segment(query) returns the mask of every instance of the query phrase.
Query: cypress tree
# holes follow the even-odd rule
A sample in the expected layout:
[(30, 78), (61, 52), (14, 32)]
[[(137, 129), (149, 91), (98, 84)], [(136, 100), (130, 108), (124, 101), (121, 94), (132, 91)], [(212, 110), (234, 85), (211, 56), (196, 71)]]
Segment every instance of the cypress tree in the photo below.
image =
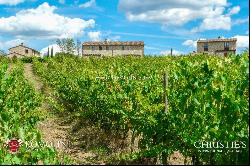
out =
[(48, 49), (47, 56), (49, 57), (50, 52), (49, 51), (49, 46)]
[(51, 49), (51, 56), (52, 58), (54, 54), (53, 53), (53, 46)]

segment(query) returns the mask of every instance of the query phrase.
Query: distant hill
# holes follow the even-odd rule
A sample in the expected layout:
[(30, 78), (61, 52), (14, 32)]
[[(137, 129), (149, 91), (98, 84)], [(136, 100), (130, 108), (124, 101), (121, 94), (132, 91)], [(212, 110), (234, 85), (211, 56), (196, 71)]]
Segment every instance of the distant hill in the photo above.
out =
[(0, 56), (6, 56), (7, 54), (2, 50), (0, 50)]

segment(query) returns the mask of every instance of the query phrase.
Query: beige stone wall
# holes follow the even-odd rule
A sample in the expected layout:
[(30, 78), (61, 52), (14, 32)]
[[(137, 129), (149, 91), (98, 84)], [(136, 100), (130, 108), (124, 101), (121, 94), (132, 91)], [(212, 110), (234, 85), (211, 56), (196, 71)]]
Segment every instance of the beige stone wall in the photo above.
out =
[(13, 53), (9, 53), (8, 56), (9, 58), (18, 57), (16, 58), (21, 58), (26, 57), (19, 54), (12, 52)]
[(144, 55), (144, 51), (142, 50), (112, 50), (114, 51), (110, 50), (93, 50), (95, 51), (89, 50), (83, 50), (83, 56), (86, 55), (98, 55), (100, 54), (102, 56), (110, 56), (114, 55), (112, 56), (127, 55), (138, 55), (142, 56)]
[(103, 46), (102, 45), (103, 50), (99, 50), (99, 46), (93, 46), (93, 50), (92, 51), (92, 46), (83, 46), (82, 55), (95, 55), (108, 56), (129, 55), (138, 55), (143, 56), (144, 54), (144, 47), (142, 46), (124, 46), (124, 50), (122, 50), (122, 46), (108, 46), (108, 48)]
[[(20, 46), (18, 46), (13, 48), (12, 48), (8, 51), (10, 51), (8, 57), (10, 57), (10, 58), (14, 56), (18, 57), (16, 58), (27, 57), (39, 57), (40, 55), (40, 54), (33, 50), (32, 49)], [(28, 53), (26, 51), (27, 49)], [(23, 55), (25, 56), (22, 56)]]
[[(219, 51), (223, 51), (224, 49), (224, 42), (208, 42), (208, 51), (206, 52), (204, 51), (204, 44), (206, 43), (199, 43), (198, 41), (197, 46), (197, 53), (201, 53), (205, 52), (205, 53), (210, 53), (215, 54), (217, 50), (218, 51), (219, 49)], [(229, 42), (229, 50), (236, 50), (236, 42)], [(224, 52), (220, 53), (217, 54), (224, 54)], [(229, 53), (231, 51), (224, 51)]]

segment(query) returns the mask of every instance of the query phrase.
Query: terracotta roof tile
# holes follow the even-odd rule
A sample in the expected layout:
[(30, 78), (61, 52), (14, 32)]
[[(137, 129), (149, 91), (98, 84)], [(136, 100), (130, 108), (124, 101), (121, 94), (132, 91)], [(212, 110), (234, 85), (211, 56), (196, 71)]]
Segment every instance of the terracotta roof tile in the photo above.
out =
[(104, 45), (128, 45), (126, 46), (131, 45), (139, 45), (143, 46), (144, 44), (144, 42), (142, 41), (103, 41), (99, 42), (84, 42), (83, 45), (87, 46), (91, 46), (95, 45), (93, 46)]
[(20, 46), (25, 48), (30, 49), (38, 53), (40, 53), (40, 52), (34, 49), (21, 44), (16, 46), (9, 48), (10, 51), (12, 49)]
[(201, 43), (206, 42), (226, 42), (235, 41), (236, 43), (237, 39), (238, 38), (232, 38), (224, 39), (226, 38), (222, 39), (216, 38), (218, 39), (214, 39), (200, 40), (196, 41)]

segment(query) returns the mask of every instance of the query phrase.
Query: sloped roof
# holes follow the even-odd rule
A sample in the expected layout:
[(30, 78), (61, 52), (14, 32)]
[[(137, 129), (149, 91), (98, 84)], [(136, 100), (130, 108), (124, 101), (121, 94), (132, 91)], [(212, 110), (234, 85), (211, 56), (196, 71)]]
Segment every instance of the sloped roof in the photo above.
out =
[(32, 48), (25, 46), (22, 44), (15, 46), (8, 49), (11, 50), (12, 49), (20, 46), (25, 48), (30, 49), (38, 53), (40, 53), (40, 52)]
[(139, 46), (144, 46), (144, 42), (142, 41), (103, 41), (99, 42), (84, 42), (83, 45), (86, 46), (94, 46), (105, 45), (114, 46), (118, 45), (117, 46), (121, 45), (128, 46), (134, 45)]
[(205, 42), (236, 42), (237, 40), (237, 38), (226, 38), (228, 39), (224, 38), (216, 38), (218, 39), (214, 39), (200, 40), (196, 41), (201, 43)]

